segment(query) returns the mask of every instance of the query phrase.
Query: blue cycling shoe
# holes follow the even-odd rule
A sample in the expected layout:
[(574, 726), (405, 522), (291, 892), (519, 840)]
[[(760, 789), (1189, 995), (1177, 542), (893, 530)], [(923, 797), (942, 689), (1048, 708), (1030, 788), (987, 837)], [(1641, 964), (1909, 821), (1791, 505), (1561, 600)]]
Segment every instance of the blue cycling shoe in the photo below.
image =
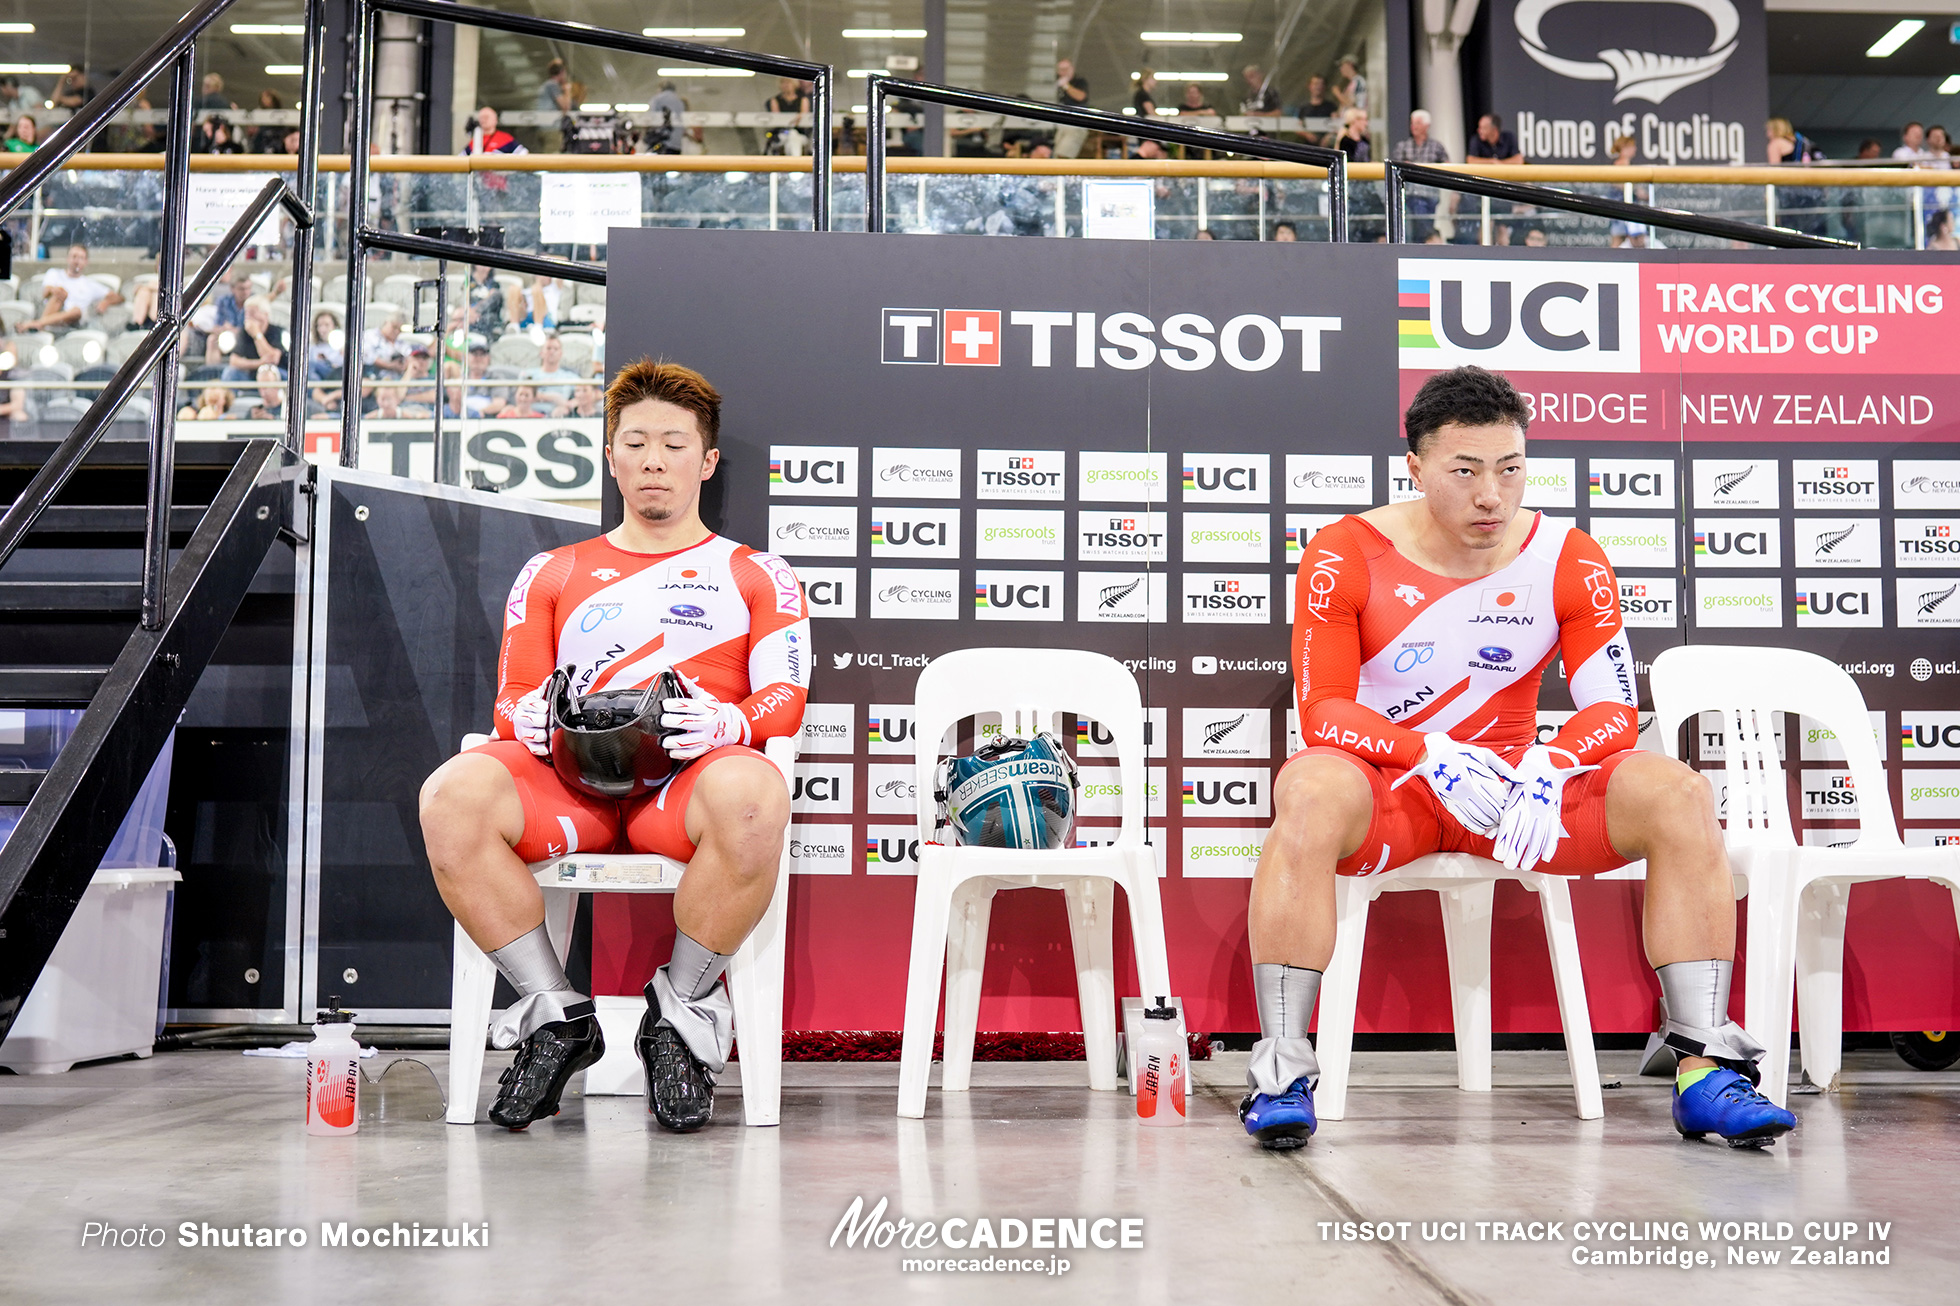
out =
[(1304, 1147), (1317, 1126), (1312, 1099), (1312, 1086), (1305, 1076), (1295, 1080), (1281, 1095), (1249, 1094), (1240, 1103), (1239, 1114), (1248, 1134), (1266, 1148), (1273, 1150), (1290, 1150)]
[(1684, 1091), (1676, 1084), (1671, 1112), (1677, 1131), (1685, 1138), (1698, 1139), (1711, 1132), (1724, 1139), (1731, 1147), (1765, 1147), (1797, 1127), (1796, 1117), (1761, 1094), (1750, 1079), (1725, 1065), (1716, 1066)]

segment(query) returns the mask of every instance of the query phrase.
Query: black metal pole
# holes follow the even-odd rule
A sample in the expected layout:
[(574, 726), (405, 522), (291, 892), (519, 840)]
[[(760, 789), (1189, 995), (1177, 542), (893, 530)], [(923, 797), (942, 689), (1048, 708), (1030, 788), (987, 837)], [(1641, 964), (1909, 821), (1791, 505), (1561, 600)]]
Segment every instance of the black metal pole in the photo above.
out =
[[(945, 79), (946, 21), (946, 0), (924, 0), (922, 17), (926, 35), (923, 47), (922, 80), (931, 83), (943, 83)], [(924, 106), (921, 155), (928, 157), (943, 157), (946, 153), (946, 142), (943, 105), (928, 104)]]
[(1329, 209), (1330, 231), (1329, 240), (1333, 243), (1346, 243), (1350, 238), (1346, 168), (1346, 156), (1336, 151), (1338, 157), (1327, 165), (1326, 187)]
[(185, 316), (184, 291), (185, 244), (189, 197), (189, 151), (195, 93), (195, 46), (185, 48), (174, 66), (168, 135), (165, 144), (165, 171), (155, 331), (169, 331), (154, 380), (146, 494), (145, 537), (142, 570), (141, 624), (145, 630), (160, 630), (164, 623), (165, 585), (168, 573), (169, 517), (173, 497), (177, 382), (181, 337), (176, 324)]
[(606, 266), (527, 254), (517, 251), (479, 246), (363, 226), (358, 235), (368, 249), (402, 253), (430, 259), (449, 259), (482, 264), (498, 270), (559, 277), (587, 284), (607, 285)]
[(831, 204), (833, 141), (832, 123), (834, 71), (826, 64), (820, 70), (813, 83), (812, 214), (813, 230), (828, 232), (831, 228)]
[(881, 77), (874, 75), (867, 79), (867, 121), (865, 187), (866, 232), (885, 232), (885, 188), (886, 154), (885, 131), (885, 95)]
[(446, 380), (444, 373), (446, 346), (446, 260), (438, 258), (436, 285), (436, 340), (435, 357), (436, 395), (433, 410), (433, 444), (436, 460), (436, 479), (440, 484), (460, 485), (460, 447), (456, 440), (445, 446), (443, 422), (443, 405), (446, 400)]
[(318, 227), (317, 170), (322, 109), (320, 102), (326, 45), (325, 0), (306, 0), (299, 151), (294, 190), (300, 202), (317, 218), (312, 224), (295, 226), (288, 340), (287, 446), (297, 455), (303, 455), (307, 375), (312, 341), (312, 282)]
[(366, 247), (361, 236), (366, 222), (369, 142), (374, 69), (373, 46), (374, 13), (368, 0), (355, 0), (355, 22), (353, 46), (353, 99), (350, 106), (347, 303), (343, 361), (341, 466), (353, 468), (359, 467), (361, 402), (361, 339), (364, 325)]
[(1391, 244), (1406, 244), (1406, 213), (1405, 184), (1399, 165), (1391, 161), (1384, 165), (1384, 184), (1387, 219), (1387, 241)]

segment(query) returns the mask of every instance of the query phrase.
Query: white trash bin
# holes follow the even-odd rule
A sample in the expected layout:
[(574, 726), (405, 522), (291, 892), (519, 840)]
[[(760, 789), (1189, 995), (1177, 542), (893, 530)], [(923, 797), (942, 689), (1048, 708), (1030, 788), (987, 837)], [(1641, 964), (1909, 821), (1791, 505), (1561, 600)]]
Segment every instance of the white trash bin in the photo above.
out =
[[(0, 1065), (22, 1074), (61, 1074), (78, 1062), (131, 1054), (150, 1057), (155, 1039), (172, 890), (182, 877), (174, 868), (160, 866), (175, 732), (165, 745), (43, 971), (0, 1049)], [(81, 713), (53, 710), (57, 749)], [(0, 809), (0, 844), (10, 834), (21, 809)], [(43, 713), (23, 713), (31, 729)]]

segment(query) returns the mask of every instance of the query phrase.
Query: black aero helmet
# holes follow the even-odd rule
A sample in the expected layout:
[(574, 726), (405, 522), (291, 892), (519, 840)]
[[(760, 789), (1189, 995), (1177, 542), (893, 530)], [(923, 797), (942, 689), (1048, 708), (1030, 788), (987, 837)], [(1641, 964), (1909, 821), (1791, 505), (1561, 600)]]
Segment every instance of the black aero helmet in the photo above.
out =
[(596, 797), (618, 801), (651, 791), (671, 777), (681, 764), (666, 751), (665, 740), (679, 731), (659, 727), (662, 700), (691, 696), (678, 675), (671, 669), (663, 670), (645, 689), (599, 691), (579, 697), (571, 693), (571, 667), (554, 671), (544, 693), (550, 713), (550, 752), (554, 770), (568, 786)]

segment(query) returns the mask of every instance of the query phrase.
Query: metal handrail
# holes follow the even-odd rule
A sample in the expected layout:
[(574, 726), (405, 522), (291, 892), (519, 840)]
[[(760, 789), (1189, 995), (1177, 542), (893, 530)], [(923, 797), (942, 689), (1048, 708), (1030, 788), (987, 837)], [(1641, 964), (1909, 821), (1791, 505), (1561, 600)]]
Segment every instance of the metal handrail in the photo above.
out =
[(1348, 240), (1346, 189), (1347, 156), (1339, 150), (1257, 136), (1244, 136), (1078, 106), (1050, 103), (876, 75), (867, 78), (866, 177), (866, 231), (884, 232), (886, 97), (890, 96), (1096, 131), (1321, 168), (1326, 172), (1331, 242), (1338, 243)]
[[(355, 0), (349, 151), (349, 288), (344, 329), (343, 393), (353, 394), (361, 373), (360, 345), (365, 315), (364, 277), (367, 251), (381, 249), (420, 255), (438, 260), (438, 311), (440, 315), (447, 262), (460, 261), (517, 272), (527, 271), (605, 285), (605, 269), (594, 265), (516, 255), (466, 242), (380, 231), (365, 222), (369, 143), (374, 92), (374, 50), (379, 14), (388, 13), (654, 57), (670, 57), (707, 65), (808, 80), (813, 84), (814, 120), (828, 123), (831, 112), (833, 71), (829, 65), (752, 52), (651, 37), (575, 23), (452, 3), (448, 0)], [(812, 151), (812, 220), (815, 231), (830, 229), (830, 132), (816, 131)], [(358, 467), (361, 437), (359, 404), (344, 405), (340, 458), (342, 466)], [(438, 468), (452, 465), (438, 448)]]
[[(149, 441), (142, 574), (141, 628), (156, 632), (164, 627), (170, 511), (174, 480), (174, 436), (178, 354), (186, 304), (198, 304), (275, 208), (284, 208), (295, 223), (295, 272), (310, 279), (315, 224), (311, 188), (317, 172), (319, 71), (325, 39), (324, 0), (308, 0), (301, 152), (297, 166), (303, 200), (281, 177), (269, 180), (251, 205), (212, 250), (197, 276), (185, 285), (185, 235), (188, 214), (190, 138), (194, 108), (196, 39), (236, 0), (205, 0), (149, 47), (96, 97), (52, 134), (47, 142), (0, 180), (0, 219), (4, 219), (161, 73), (171, 71), (172, 95), (164, 156), (165, 181), (155, 326), (109, 381), (85, 415), (0, 518), (0, 566), (5, 563), (43, 511), (54, 501), (145, 376), (155, 372)], [(296, 456), (303, 447), (303, 404), (295, 404), (288, 413), (286, 445)], [(304, 311), (310, 287), (294, 284), (294, 311)], [(303, 369), (289, 367), (293, 398), (300, 398)]]
[(1736, 220), (1694, 214), (1601, 197), (1587, 196), (1555, 187), (1508, 181), (1422, 165), (1389, 161), (1384, 167), (1388, 244), (1406, 243), (1406, 186), (1410, 183), (1472, 194), (1487, 198), (1545, 207), (1725, 239), (1738, 240), (1779, 248), (1859, 249), (1858, 243)]

